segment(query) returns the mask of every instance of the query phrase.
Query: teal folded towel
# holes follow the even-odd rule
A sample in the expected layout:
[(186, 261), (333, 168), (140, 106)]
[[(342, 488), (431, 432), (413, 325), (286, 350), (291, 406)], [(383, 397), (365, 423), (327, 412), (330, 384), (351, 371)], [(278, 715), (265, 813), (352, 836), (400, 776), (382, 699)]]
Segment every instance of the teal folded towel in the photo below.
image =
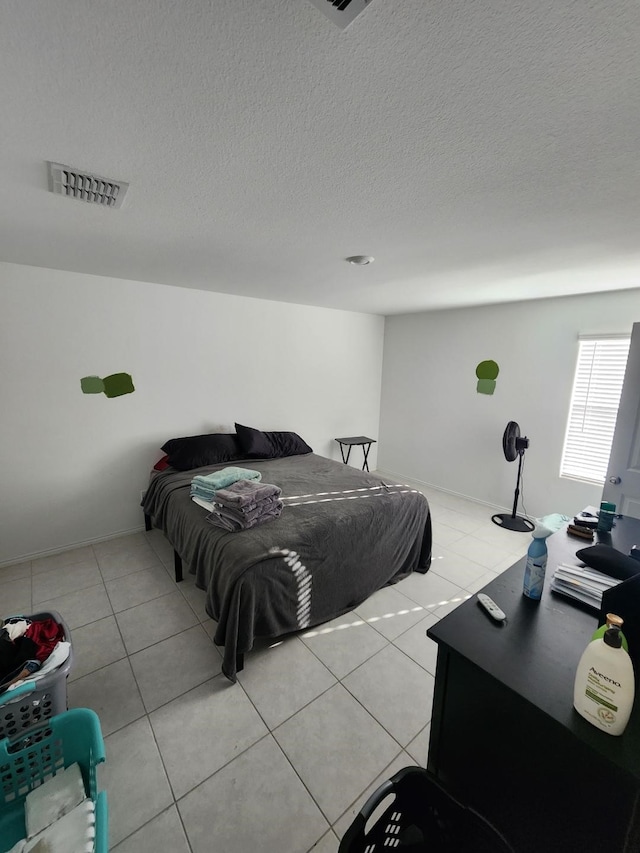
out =
[(200, 497), (213, 496), (217, 490), (224, 488), (240, 480), (253, 480), (257, 481), (261, 480), (261, 472), (240, 467), (230, 466), (207, 475), (197, 475), (192, 479), (190, 494)]

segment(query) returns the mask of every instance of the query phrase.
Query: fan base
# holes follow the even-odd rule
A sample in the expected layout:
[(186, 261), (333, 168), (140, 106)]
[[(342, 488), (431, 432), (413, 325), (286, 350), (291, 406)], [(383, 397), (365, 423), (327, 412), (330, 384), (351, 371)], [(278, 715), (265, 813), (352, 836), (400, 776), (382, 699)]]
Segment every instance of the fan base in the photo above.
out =
[(519, 516), (513, 516), (504, 512), (503, 514), (496, 514), (492, 516), (492, 521), (499, 526), (512, 531), (523, 532), (530, 532), (535, 529), (535, 525), (528, 520)]

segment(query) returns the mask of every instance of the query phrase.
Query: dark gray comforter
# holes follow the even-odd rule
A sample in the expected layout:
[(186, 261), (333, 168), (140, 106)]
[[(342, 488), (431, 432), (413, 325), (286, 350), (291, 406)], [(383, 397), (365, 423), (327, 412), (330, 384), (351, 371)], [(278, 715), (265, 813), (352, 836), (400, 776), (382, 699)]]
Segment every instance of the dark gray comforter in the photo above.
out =
[(421, 493), (385, 478), (312, 454), (281, 459), (227, 463), (261, 471), (263, 482), (280, 486), (285, 507), (280, 518), (248, 531), (227, 532), (206, 521), (207, 511), (189, 499), (190, 482), (195, 474), (206, 474), (226, 466), (219, 465), (182, 472), (168, 470), (152, 478), (142, 506), (154, 525), (164, 531), (171, 544), (195, 574), (196, 585), (207, 591), (206, 611), (218, 623), (214, 641), (224, 647), (223, 673), (235, 682), (237, 656), (251, 649), (256, 637), (275, 637), (333, 619), (358, 605), (385, 584), (415, 570), (427, 571), (431, 559), (431, 523), (427, 500)]

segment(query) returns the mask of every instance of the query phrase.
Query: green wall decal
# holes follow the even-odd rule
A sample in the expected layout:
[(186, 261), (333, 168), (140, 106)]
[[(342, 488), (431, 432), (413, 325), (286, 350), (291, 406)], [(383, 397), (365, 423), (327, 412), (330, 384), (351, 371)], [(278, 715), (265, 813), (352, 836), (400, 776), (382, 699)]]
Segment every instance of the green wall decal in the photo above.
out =
[(476, 368), (476, 375), (478, 379), (477, 388), (477, 393), (493, 395), (496, 385), (496, 379), (499, 373), (499, 366), (494, 360), (486, 360), (479, 363)]
[(131, 393), (135, 390), (132, 378), (128, 373), (117, 373), (108, 376), (103, 379), (96, 376), (83, 377), (81, 380), (81, 388), (83, 392), (93, 394), (103, 392), (109, 399)]
[(477, 385), (477, 393), (492, 395), (494, 392), (496, 385), (495, 380), (479, 379)]
[(81, 388), (83, 393), (88, 394), (93, 394), (102, 393), (104, 390), (104, 384), (102, 379), (97, 376), (89, 376), (81, 378)]
[(127, 373), (117, 373), (104, 378), (105, 393), (108, 398), (111, 398), (131, 393), (135, 390), (131, 376)]

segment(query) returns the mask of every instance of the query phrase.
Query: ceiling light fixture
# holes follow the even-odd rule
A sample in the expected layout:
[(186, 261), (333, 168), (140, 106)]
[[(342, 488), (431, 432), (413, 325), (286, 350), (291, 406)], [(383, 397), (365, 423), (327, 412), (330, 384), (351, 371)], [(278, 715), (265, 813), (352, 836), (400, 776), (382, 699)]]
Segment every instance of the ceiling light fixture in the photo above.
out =
[(345, 259), (348, 263), (359, 266), (371, 264), (375, 259), (371, 256), (359, 255), (354, 256), (350, 256)]

